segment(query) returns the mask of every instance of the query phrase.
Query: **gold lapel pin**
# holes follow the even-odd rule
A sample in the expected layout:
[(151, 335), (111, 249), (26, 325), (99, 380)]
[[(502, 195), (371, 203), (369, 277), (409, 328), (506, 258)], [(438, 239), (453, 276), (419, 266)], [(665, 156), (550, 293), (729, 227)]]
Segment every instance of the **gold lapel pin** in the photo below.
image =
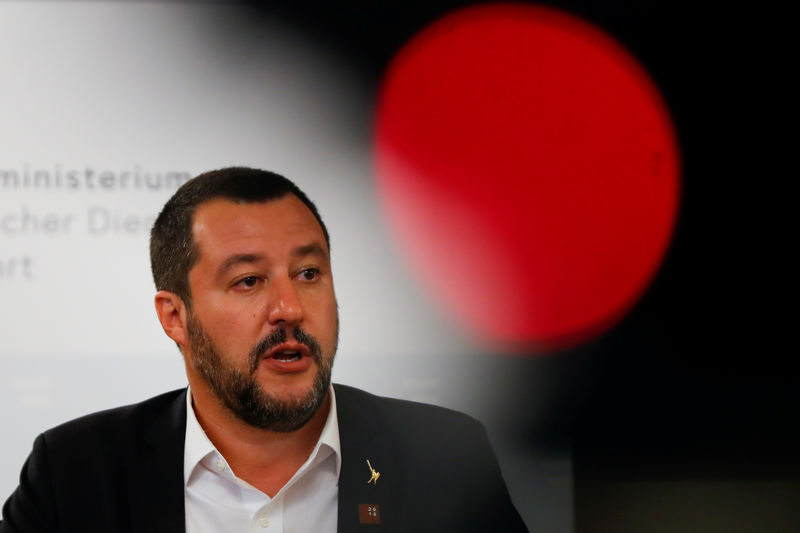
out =
[(366, 461), (370, 470), (371, 474), (371, 476), (367, 483), (368, 485), (371, 481), (375, 486), (377, 484), (377, 480), (379, 479), (381, 474), (373, 468), (368, 459)]

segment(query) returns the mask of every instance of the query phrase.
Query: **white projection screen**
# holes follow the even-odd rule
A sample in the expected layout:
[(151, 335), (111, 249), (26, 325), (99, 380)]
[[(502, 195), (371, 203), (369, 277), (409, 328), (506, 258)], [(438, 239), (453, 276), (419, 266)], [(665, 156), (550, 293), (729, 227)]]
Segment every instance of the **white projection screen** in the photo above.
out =
[[(148, 251), (149, 226), (165, 201), (184, 180), (204, 170), (242, 164), (276, 171), (296, 181), (317, 204), (331, 232), (333, 265), (341, 316), (341, 338), (333, 379), (378, 393), (446, 405), (450, 402), (454, 361), (479, 351), (432, 308), (424, 292), (412, 281), (388, 238), (374, 194), (369, 143), (364, 134), (373, 102), (371, 91), (346, 61), (317, 41), (277, 20), (252, 23), (246, 9), (225, 3), (81, 2), (1, 2), (0, 7), (0, 300), (0, 420), (3, 452), (0, 456), (0, 502), (13, 491), (22, 465), (38, 432), (83, 414), (141, 400), (186, 384), (181, 357), (174, 344), (164, 335), (154, 313)], [(556, 504), (569, 515), (569, 490), (561, 489)], [(564, 467), (555, 474), (561, 488), (568, 475)]]

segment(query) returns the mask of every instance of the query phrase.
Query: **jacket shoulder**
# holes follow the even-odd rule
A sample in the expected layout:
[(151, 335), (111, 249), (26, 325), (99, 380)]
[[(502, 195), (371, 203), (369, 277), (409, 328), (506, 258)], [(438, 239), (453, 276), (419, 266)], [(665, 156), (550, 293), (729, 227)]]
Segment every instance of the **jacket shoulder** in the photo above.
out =
[(163, 417), (168, 424), (173, 417), (178, 423), (182, 398), (185, 402), (186, 389), (178, 389), (154, 397), (141, 402), (91, 413), (61, 424), (45, 431), (41, 437), (54, 449), (70, 449), (77, 444), (91, 448), (94, 444), (101, 445), (107, 449), (111, 443), (124, 441), (128, 447), (135, 441), (134, 436), (144, 436), (153, 421)]
[(335, 389), (341, 434), (350, 431), (362, 433), (378, 432), (390, 438), (400, 454), (422, 454), (432, 458), (446, 456), (449, 462), (467, 461), (477, 456), (493, 456), (485, 429), (479, 421), (468, 415), (448, 408), (411, 401), (378, 396), (352, 387), (337, 385)]
[(462, 427), (466, 430), (482, 430), (482, 424), (474, 418), (464, 413), (444, 407), (407, 400), (380, 396), (350, 386), (335, 384), (337, 403), (337, 409), (347, 411), (354, 410), (365, 416), (379, 416), (382, 421), (397, 425), (411, 426), (423, 424), (427, 427), (434, 423), (439, 423), (451, 426)]
[[(181, 497), (183, 436), (185, 429), (185, 389), (163, 394), (140, 403), (93, 413), (62, 424), (44, 432), (35, 439), (32, 450), (21, 471), (19, 486), (4, 504), (1, 532), (46, 531), (115, 531), (113, 524), (129, 523), (130, 518), (126, 491), (141, 484), (140, 479), (157, 480), (157, 485), (147, 490), (169, 498)], [(146, 476), (141, 472), (151, 472), (153, 476)], [(141, 493), (136, 489), (133, 496)]]

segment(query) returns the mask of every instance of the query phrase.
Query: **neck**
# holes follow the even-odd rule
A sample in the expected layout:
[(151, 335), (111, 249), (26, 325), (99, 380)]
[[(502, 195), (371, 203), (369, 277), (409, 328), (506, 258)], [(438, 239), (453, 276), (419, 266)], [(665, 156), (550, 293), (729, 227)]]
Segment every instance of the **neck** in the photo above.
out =
[(254, 427), (242, 421), (221, 404), (209, 389), (201, 384), (196, 387), (192, 384), (192, 403), (197, 420), (214, 446), (225, 458), (237, 476), (272, 497), (285, 485), (309, 457), (319, 439), (328, 416), (331, 398), (329, 391), (316, 413), (304, 426), (293, 432), (275, 432)]

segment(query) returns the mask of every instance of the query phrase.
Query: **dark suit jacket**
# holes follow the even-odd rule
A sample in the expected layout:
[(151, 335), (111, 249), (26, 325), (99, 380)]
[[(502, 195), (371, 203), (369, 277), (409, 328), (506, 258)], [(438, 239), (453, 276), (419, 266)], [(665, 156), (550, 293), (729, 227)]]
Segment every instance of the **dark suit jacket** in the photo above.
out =
[[(339, 482), (338, 532), (430, 532), (469, 531), (513, 532), (527, 531), (511, 502), (483, 427), (469, 416), (442, 408), (410, 402), (377, 397), (354, 388), (336, 385), (342, 464)], [(0, 533), (55, 532), (184, 532), (183, 456), (186, 416), (186, 390), (169, 392), (141, 403), (89, 415), (44, 432), (35, 440), (32, 452), (22, 469), (20, 485), (4, 505)], [(360, 524), (359, 504), (375, 504), (379, 508), (380, 524)], [(376, 484), (367, 484), (370, 475), (366, 459), (382, 474)]]

